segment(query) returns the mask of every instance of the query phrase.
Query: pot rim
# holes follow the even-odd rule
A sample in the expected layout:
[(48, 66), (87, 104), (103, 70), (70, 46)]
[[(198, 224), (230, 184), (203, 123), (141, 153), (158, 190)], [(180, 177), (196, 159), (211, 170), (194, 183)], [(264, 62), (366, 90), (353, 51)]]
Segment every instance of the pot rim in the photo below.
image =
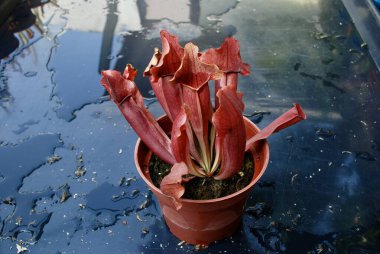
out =
[[(252, 188), (255, 183), (260, 179), (266, 170), (269, 162), (269, 146), (267, 140), (264, 141), (263, 149), (267, 150), (267, 155), (264, 159), (263, 168), (257, 177), (252, 180), (249, 185), (238, 191), (227, 196), (222, 197), (214, 199), (200, 200), (196, 200), (190, 199), (180, 198), (180, 202), (184, 203), (201, 204), (209, 203), (213, 202), (213, 203), (222, 201), (236, 197)], [(171, 197), (165, 194), (150, 181), (145, 175), (141, 169), (140, 165), (138, 165), (137, 160), (138, 156), (137, 156), (139, 148), (144, 143), (139, 137), (135, 145), (134, 156), (135, 162), (137, 170), (140, 175), (150, 188), (164, 196), (171, 198)], [(246, 117), (243, 117), (245, 121), (249, 122), (257, 131), (261, 130), (250, 120)], [(156, 119), (158, 121), (166, 117), (166, 115), (162, 115)], [(151, 153), (150, 149), (148, 148)]]

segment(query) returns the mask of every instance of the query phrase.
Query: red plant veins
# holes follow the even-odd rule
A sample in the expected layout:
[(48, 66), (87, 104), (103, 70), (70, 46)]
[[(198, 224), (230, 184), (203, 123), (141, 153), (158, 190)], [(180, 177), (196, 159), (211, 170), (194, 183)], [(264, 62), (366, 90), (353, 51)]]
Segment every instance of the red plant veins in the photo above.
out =
[[(245, 152), (251, 149), (254, 143), (267, 138), (272, 134), (307, 118), (300, 105), (295, 103), (293, 108), (286, 112), (250, 139), (246, 140), (243, 113), (244, 109), (243, 94), (238, 91), (238, 74), (249, 75), (249, 65), (243, 62), (240, 55), (240, 47), (237, 40), (231, 37), (226, 39), (220, 48), (208, 50), (200, 54), (198, 47), (191, 43), (181, 47), (177, 38), (166, 31), (161, 31), (162, 52), (156, 49), (148, 66), (144, 72), (144, 76), (148, 76), (153, 89), (159, 102), (173, 124), (170, 136), (163, 131), (149, 111), (145, 107), (143, 99), (134, 81), (138, 71), (128, 64), (122, 76), (120, 72), (111, 70), (103, 71), (101, 82), (128, 122), (145, 144), (162, 160), (173, 165), (169, 174), (163, 178), (160, 187), (161, 191), (172, 198), (178, 210), (181, 206), (180, 199), (185, 190), (182, 184), (194, 177), (213, 177), (218, 180), (228, 179), (238, 173), (242, 166)], [(212, 105), (208, 81), (215, 80), (215, 106)]]

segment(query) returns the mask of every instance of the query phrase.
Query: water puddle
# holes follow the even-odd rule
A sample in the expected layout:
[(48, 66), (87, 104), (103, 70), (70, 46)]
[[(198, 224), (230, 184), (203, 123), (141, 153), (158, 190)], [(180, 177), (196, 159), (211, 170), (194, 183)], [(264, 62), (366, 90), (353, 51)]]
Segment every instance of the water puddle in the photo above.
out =
[[(138, 212), (147, 211), (146, 209), (152, 205), (152, 194), (149, 190), (147, 194), (142, 194), (139, 190), (134, 188), (136, 179), (134, 178), (127, 178), (129, 179), (122, 178), (119, 186), (115, 186), (108, 183), (105, 183), (92, 191), (87, 197), (87, 202), (85, 205), (86, 209), (93, 211), (96, 217), (103, 216), (104, 213), (111, 214), (113, 219), (109, 220), (109, 224), (103, 226), (109, 226), (115, 224), (118, 216), (130, 215), (133, 211), (138, 221), (145, 221), (140, 216)], [(100, 203), (99, 200), (103, 200)]]
[(19, 125), (19, 129), (13, 131), (13, 133), (17, 134), (18, 135), (26, 131), (29, 127), (29, 126), (38, 124), (41, 121), (29, 120), (24, 123)]
[[(58, 38), (59, 47), (53, 49), (53, 54), (48, 66), (48, 69), (54, 72), (52, 79), (55, 85), (53, 96), (57, 96), (59, 105), (56, 111), (58, 117), (71, 122), (75, 117), (74, 112), (84, 107), (85, 105), (98, 102), (99, 98), (104, 94), (104, 90), (99, 84), (100, 77), (99, 70), (100, 49), (102, 36), (101, 33), (88, 33), (72, 31), (67, 31)], [(83, 64), (82, 59), (85, 59), (86, 64)], [(84, 47), (77, 47), (78, 44)]]
[(257, 203), (253, 206), (250, 206), (245, 209), (245, 213), (246, 213), (250, 216), (252, 216), (257, 219), (264, 216), (268, 216), (272, 214), (272, 208), (267, 204), (263, 202), (259, 203)]
[(19, 144), (15, 145), (8, 144), (4, 146), (0, 147), (0, 160), (3, 164), (0, 170), (3, 180), (0, 189), (1, 210), (13, 210), (5, 216), (1, 216), (1, 220), (0, 224), (3, 225), (0, 235), (1, 239), (11, 238), (31, 243), (38, 241), (42, 234), (44, 225), (49, 222), (51, 214), (43, 212), (38, 214), (34, 209), (37, 201), (43, 198), (51, 198), (55, 193), (50, 189), (41, 192), (21, 193), (18, 192), (23, 183), (23, 179), (29, 175), (35, 170), (47, 163), (46, 159), (54, 152), (55, 148), (62, 146), (59, 135), (51, 134), (46, 134), (33, 137)]

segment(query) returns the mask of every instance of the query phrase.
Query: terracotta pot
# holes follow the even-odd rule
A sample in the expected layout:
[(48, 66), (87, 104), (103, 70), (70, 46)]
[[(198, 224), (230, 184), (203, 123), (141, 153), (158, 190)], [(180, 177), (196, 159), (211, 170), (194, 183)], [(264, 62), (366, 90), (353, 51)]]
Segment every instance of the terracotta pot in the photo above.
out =
[[(245, 204), (251, 190), (254, 185), (263, 174), (267, 166), (269, 159), (269, 147), (266, 141), (261, 142), (255, 145), (255, 152), (252, 153), (254, 161), (254, 175), (250, 184), (241, 190), (233, 194), (220, 198), (208, 200), (199, 200), (181, 199), (182, 204), (182, 208), (177, 211), (172, 202), (171, 198), (162, 193), (152, 182), (149, 173), (149, 163), (152, 153), (139, 138), (135, 148), (135, 161), (138, 172), (158, 199), (163, 214), (166, 222), (171, 232), (180, 239), (192, 244), (207, 244), (224, 238), (229, 236), (235, 232), (241, 224)], [(259, 131), (258, 127), (253, 123), (249, 119), (245, 118), (245, 123), (247, 138), (251, 137)], [(167, 116), (158, 118), (158, 122), (165, 131), (170, 131), (171, 127), (171, 122)]]

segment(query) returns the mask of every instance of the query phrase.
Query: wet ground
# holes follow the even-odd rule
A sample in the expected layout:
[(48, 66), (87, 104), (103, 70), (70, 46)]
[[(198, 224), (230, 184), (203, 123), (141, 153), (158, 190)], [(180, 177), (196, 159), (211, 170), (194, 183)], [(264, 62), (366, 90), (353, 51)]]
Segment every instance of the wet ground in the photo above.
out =
[[(246, 113), (262, 128), (296, 102), (302, 105), (309, 119), (270, 138), (271, 159), (267, 172), (254, 189), (248, 202), (243, 225), (232, 237), (211, 245), (203, 253), (380, 253), (380, 131), (380, 74), (365, 42), (360, 35), (341, 1), (335, 0), (216, 1), (162, 1), (160, 6), (154, 0), (84, 1), (61, 0), (58, 6), (47, 4), (38, 13), (44, 25), (42, 33), (33, 27), (34, 37), (26, 41), (8, 58), (0, 62), (0, 253), (17, 253), (22, 250), (32, 253), (165, 253), (198, 251), (195, 247), (181, 242), (170, 233), (164, 222), (156, 200), (136, 172), (133, 160), (133, 150), (137, 137), (99, 84), (100, 70), (112, 68), (122, 70), (129, 61), (142, 72), (154, 48), (160, 45), (159, 31), (162, 27), (179, 36), (183, 42), (191, 40), (203, 49), (218, 46), (226, 36), (233, 35), (240, 41), (243, 59), (251, 65), (252, 75), (240, 80), (240, 89), (245, 93)], [(140, 77), (137, 81), (151, 111), (158, 115), (163, 114), (147, 82)]]

